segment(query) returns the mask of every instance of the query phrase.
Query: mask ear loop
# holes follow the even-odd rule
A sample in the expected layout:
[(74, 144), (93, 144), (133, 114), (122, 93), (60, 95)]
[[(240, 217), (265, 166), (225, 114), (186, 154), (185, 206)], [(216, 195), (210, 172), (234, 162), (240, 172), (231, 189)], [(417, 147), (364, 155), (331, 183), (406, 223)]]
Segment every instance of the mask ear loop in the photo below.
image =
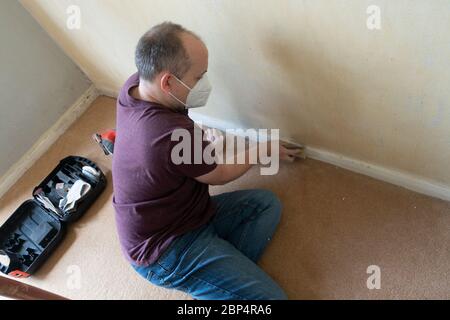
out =
[[(185, 109), (188, 109), (189, 107), (188, 105), (180, 100), (176, 97), (170, 92), (169, 91), (169, 95), (175, 99), (180, 103), (184, 105)], [(176, 76), (174, 75), (173, 75), (178, 82), (180, 83), (190, 91), (192, 91), (192, 89), (188, 86)]]
[(183, 105), (184, 105), (185, 109), (188, 109), (188, 105), (184, 103), (176, 97), (170, 92), (169, 91), (169, 95), (172, 97), (176, 100)]
[(179, 82), (189, 90), (192, 91), (192, 90), (193, 89), (188, 86), (176, 76), (174, 74), (174, 76), (178, 82)]

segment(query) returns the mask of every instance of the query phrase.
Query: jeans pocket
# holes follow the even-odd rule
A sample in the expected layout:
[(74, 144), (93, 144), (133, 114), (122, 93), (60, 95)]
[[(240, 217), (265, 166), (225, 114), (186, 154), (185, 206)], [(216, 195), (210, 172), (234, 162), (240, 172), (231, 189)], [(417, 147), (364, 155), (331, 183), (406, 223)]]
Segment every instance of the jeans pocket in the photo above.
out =
[(154, 264), (157, 265), (161, 272), (169, 273), (173, 271), (175, 269), (179, 250), (179, 245), (178, 243), (180, 239), (176, 239), (161, 255)]
[(176, 238), (174, 240), (158, 259), (155, 264), (159, 265), (166, 273), (171, 273), (175, 270), (178, 265), (180, 261), (180, 257), (185, 253), (197, 238), (205, 226), (198, 229), (191, 231)]
[(151, 270), (149, 271), (148, 272), (146, 277), (146, 281), (147, 280), (150, 282), (152, 282), (152, 280), (154, 276), (154, 272)]
[(148, 281), (158, 285), (161, 283), (168, 282), (162, 280), (168, 276), (168, 275), (164, 268), (162, 268), (158, 263), (154, 263), (148, 266), (140, 266), (132, 265), (135, 270), (140, 276)]
[(177, 279), (172, 275), (168, 275), (164, 269), (160, 270), (150, 270), (147, 275), (147, 280), (153, 284), (157, 286), (169, 289), (176, 287), (173, 284), (174, 279)]

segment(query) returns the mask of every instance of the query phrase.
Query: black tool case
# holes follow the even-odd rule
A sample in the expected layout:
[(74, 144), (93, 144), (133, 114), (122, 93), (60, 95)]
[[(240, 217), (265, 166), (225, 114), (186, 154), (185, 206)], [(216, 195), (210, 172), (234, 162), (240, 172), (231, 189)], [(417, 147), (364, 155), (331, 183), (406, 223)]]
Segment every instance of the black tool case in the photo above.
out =
[[(68, 225), (81, 217), (99, 196), (106, 186), (106, 179), (104, 174), (95, 163), (85, 158), (76, 156), (69, 156), (61, 161), (58, 165), (33, 191), (33, 198), (24, 202), (0, 228), (0, 254), (5, 255), (10, 259), (9, 265), (0, 264), (0, 271), (14, 277), (28, 277), (36, 271), (54, 250), (63, 238)], [(73, 185), (79, 178), (88, 183), (92, 186), (84, 197), (78, 202), (76, 207), (70, 214), (62, 213), (57, 214), (51, 210), (47, 209), (42, 203), (38, 201), (35, 195), (36, 190), (41, 189), (45, 195), (54, 205), (58, 207), (61, 196), (56, 189), (57, 184)], [(89, 166), (97, 170), (98, 176), (86, 175), (81, 169), (85, 166)]]

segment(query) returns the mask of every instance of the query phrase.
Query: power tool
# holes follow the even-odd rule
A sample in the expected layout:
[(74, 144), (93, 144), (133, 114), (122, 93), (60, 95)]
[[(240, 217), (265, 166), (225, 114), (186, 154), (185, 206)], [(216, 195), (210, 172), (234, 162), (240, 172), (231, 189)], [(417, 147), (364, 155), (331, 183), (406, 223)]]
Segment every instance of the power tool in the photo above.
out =
[(116, 136), (116, 130), (112, 129), (108, 130), (102, 134), (96, 133), (92, 136), (95, 142), (97, 142), (102, 149), (106, 156), (107, 155), (113, 155), (114, 151), (114, 147)]

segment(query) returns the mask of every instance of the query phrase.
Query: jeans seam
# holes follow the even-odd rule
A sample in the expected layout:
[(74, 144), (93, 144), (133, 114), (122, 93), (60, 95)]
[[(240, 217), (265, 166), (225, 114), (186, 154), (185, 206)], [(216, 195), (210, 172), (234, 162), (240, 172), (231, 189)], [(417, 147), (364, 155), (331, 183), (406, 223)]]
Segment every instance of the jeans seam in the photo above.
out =
[[(239, 299), (246, 300), (245, 298), (226, 289), (222, 288), (203, 279), (197, 277), (193, 275), (185, 276), (178, 274), (180, 273), (170, 271), (166, 269), (162, 266), (160, 265), (166, 272), (170, 272), (174, 275), (185, 281), (189, 279), (190, 277), (197, 280), (207, 284), (212, 287), (213, 287), (233, 296), (235, 296), (239, 298)], [(168, 283), (172, 284), (174, 282), (172, 281), (163, 281), (164, 283)], [(182, 287), (188, 289), (183, 285), (179, 285), (179, 287)], [(163, 278), (158, 275), (156, 275), (160, 278)]]
[(256, 212), (251, 215), (250, 216), (249, 219), (245, 219), (243, 222), (243, 223), (245, 226), (245, 228), (241, 234), (238, 241), (237, 246), (238, 247), (240, 247), (245, 235), (247, 234), (248, 228), (248, 222), (252, 220), (250, 218), (251, 218), (260, 214), (265, 209), (261, 210), (257, 210), (259, 206), (254, 206), (250, 205), (248, 202), (243, 205), (245, 205), (252, 208), (256, 210)]
[(239, 248), (241, 248), (241, 245), (245, 235), (247, 234), (248, 226), (249, 225), (245, 225), (245, 228), (241, 234), (238, 241), (237, 246)]
[[(172, 250), (175, 245), (175, 240), (181, 240), (179, 239), (175, 239), (174, 241), (157, 260), (156, 262), (164, 271), (169, 273), (176, 269), (176, 265), (175, 264), (172, 268), (168, 268), (163, 265), (164, 259), (171, 253), (168, 251)], [(187, 243), (185, 243), (177, 256), (179, 256), (183, 255), (197, 238), (198, 238), (199, 234), (195, 234)], [(199, 231), (198, 229), (194, 230), (195, 232)]]
[[(245, 209), (242, 207), (248, 206), (252, 207), (249, 205), (249, 201), (247, 201), (243, 203), (242, 206), (237, 214), (243, 213), (241, 212)], [(221, 216), (221, 218), (216, 220), (215, 222), (217, 223), (225, 219), (226, 218), (227, 218), (231, 215), (232, 215), (231, 211), (225, 216)]]
[(154, 273), (153, 272), (151, 269), (150, 272), (149, 270), (146, 277), (146, 281), (147, 280), (151, 282), (152, 277)]
[[(174, 272), (173, 274), (181, 280), (187, 281), (190, 278), (194, 279), (203, 283), (209, 286), (219, 290), (225, 293), (243, 300), (247, 300), (245, 298), (241, 296), (226, 289), (220, 287), (205, 280), (192, 275), (186, 277)], [(169, 286), (173, 285), (173, 281), (165, 281), (163, 276), (161, 276), (156, 273), (152, 270), (147, 271), (146, 280), (150, 282), (154, 276), (158, 277), (158, 281), (159, 281), (163, 283), (163, 285), (159, 285), (158, 286), (168, 285)], [(187, 293), (192, 295), (191, 290), (189, 287), (184, 284), (181, 284), (172, 289), (177, 289), (181, 288), (185, 290), (180, 290), (187, 292)], [(160, 266), (166, 271), (167, 271), (164, 267)]]
[[(191, 277), (196, 280), (200, 281), (206, 284), (215, 289), (219, 289), (221, 291), (231, 295), (237, 297), (242, 300), (248, 300), (243, 297), (237, 294), (226, 289), (220, 287), (205, 280), (192, 275), (189, 277)], [(178, 276), (181, 276), (177, 274), (175, 274)], [(182, 276), (181, 278), (183, 278)]]
[(169, 272), (171, 271), (164, 266), (158, 261), (157, 263), (165, 272)]

